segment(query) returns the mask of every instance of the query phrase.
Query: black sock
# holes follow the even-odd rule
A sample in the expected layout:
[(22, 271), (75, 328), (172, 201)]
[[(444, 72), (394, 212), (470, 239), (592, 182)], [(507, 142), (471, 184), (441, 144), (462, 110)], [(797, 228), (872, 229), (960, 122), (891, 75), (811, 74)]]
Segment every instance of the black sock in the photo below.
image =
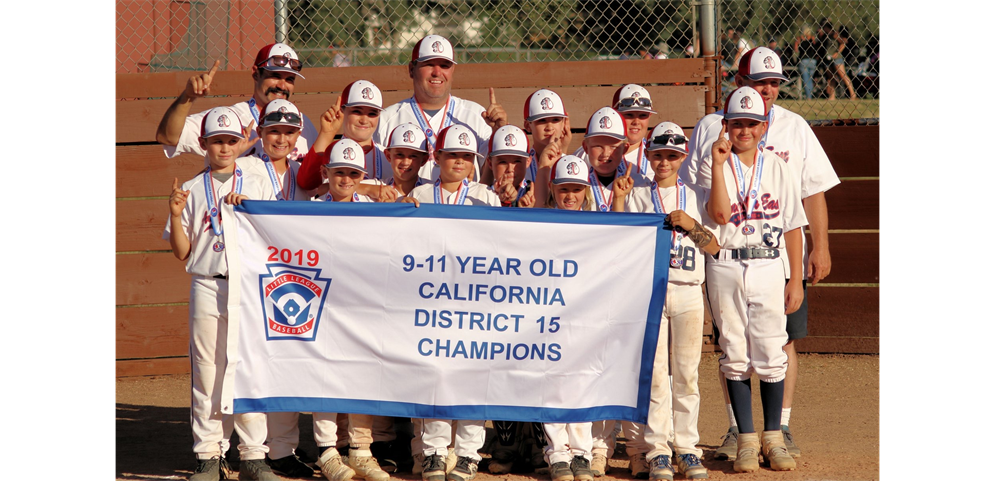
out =
[(741, 381), (737, 381), (726, 379), (727, 386), (733, 412), (737, 422), (739, 433), (755, 433), (752, 416), (751, 391), (751, 384), (749, 379)]
[(780, 430), (780, 423), (783, 403), (784, 381), (780, 381), (771, 383), (761, 381), (760, 386), (760, 393), (764, 417), (764, 431), (771, 431)]
[(335, 447), (333, 446), (327, 446), (323, 447), (319, 447), (318, 455), (319, 457), (320, 458), (323, 453), (327, 450)]

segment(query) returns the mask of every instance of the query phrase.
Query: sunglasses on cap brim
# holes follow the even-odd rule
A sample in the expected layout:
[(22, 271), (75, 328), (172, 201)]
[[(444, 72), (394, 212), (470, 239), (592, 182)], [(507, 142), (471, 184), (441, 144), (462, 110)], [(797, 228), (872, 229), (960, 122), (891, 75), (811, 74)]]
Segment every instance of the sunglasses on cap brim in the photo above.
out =
[(688, 138), (682, 135), (678, 134), (664, 134), (657, 136), (652, 140), (652, 144), (657, 145), (678, 145), (687, 143)]
[(651, 99), (644, 97), (633, 98), (624, 98), (619, 100), (618, 105), (619, 107), (630, 108), (635, 106), (638, 107), (652, 108), (652, 103)]
[(293, 58), (282, 56), (272, 56), (265, 61), (257, 64), (257, 67), (288, 67), (298, 72), (302, 69), (302, 65), (301, 61)]
[(301, 126), (301, 116), (296, 113), (290, 112), (281, 112), (277, 111), (266, 114), (262, 119), (264, 124), (276, 123), (280, 123), (284, 121)]

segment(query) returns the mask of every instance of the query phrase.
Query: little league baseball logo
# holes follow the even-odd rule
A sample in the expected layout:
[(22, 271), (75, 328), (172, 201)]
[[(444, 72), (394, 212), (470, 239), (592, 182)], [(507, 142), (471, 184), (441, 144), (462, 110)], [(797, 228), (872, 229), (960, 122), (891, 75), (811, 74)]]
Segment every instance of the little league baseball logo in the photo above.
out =
[(402, 140), (407, 143), (413, 143), (414, 139), (414, 133), (411, 131), (405, 131), (402, 135)]
[(630, 97), (634, 99), (640, 98), (640, 94), (638, 91), (634, 91), (631, 95)]
[(551, 99), (547, 97), (543, 98), (540, 104), (542, 110), (551, 110), (553, 107), (553, 103)]
[(373, 95), (372, 91), (368, 86), (361, 91), (361, 97), (364, 99), (368, 100), (372, 100), (373, 99)]
[(267, 340), (281, 340), (286, 339), (306, 341), (314, 341), (326, 293), (332, 279), (320, 277), (320, 269), (311, 269), (283, 264), (267, 264), (267, 274), (260, 275), (259, 283)]
[(606, 129), (611, 128), (612, 124), (612, 123), (609, 117), (605, 116), (599, 120), (599, 127), (602, 129)]
[(218, 123), (219, 127), (229, 127), (231, 124), (229, 119), (226, 115), (222, 115), (218, 117)]
[(764, 58), (763, 63), (764, 67), (768, 69), (774, 69), (773, 58), (769, 56), (768, 56)]
[(289, 112), (288, 111), (287, 107), (283, 106), (281, 106), (278, 110), (278, 112), (283, 113)]
[(469, 146), (470, 144), (470, 140), (468, 134), (464, 133), (461, 133), (458, 137), (459, 144), (465, 146)]
[(504, 139), (505, 147), (509, 147), (517, 145), (517, 140), (513, 134), (508, 134)]
[(746, 109), (751, 109), (753, 106), (752, 99), (748, 96), (744, 96), (741, 100), (740, 105), (741, 103), (741, 108)]
[(353, 148), (349, 147), (343, 150), (343, 158), (347, 160), (354, 160), (356, 157), (355, 153)]
[(433, 52), (436, 53), (441, 53), (445, 50), (444, 49), (443, 45), (439, 41), (433, 42), (431, 47)]
[(567, 165), (567, 173), (570, 175), (578, 175), (579, 173), (579, 167), (577, 163), (576, 162), (572, 162)]

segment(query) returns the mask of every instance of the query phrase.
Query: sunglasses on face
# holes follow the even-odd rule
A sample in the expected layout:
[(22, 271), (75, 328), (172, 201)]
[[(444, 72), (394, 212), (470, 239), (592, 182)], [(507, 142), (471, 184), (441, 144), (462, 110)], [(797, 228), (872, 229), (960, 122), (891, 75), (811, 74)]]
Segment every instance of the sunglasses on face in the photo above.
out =
[(666, 145), (670, 144), (675, 145), (685, 144), (688, 140), (688, 138), (682, 135), (678, 134), (665, 134), (657, 136), (653, 139), (652, 143), (659, 145)]
[(257, 65), (257, 67), (285, 67), (289, 65), (290, 68), (299, 72), (302, 68), (302, 64), (299, 60), (283, 56), (274, 56)]
[(282, 112), (276, 111), (265, 115), (263, 118), (263, 124), (280, 123), (285, 120), (290, 123), (297, 125), (301, 125), (301, 116), (292, 112)]
[(629, 108), (635, 106), (641, 107), (652, 108), (652, 102), (649, 98), (643, 97), (636, 98), (624, 98), (619, 100), (618, 105), (620, 107)]

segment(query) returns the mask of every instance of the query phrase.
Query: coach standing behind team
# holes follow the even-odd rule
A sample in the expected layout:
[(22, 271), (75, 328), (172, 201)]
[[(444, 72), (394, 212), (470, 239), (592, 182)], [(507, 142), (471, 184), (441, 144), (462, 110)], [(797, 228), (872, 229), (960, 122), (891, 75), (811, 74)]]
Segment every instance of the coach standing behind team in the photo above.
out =
[[(825, 152), (808, 123), (799, 115), (775, 104), (781, 82), (787, 80), (782, 71), (782, 64), (776, 53), (765, 47), (757, 47), (745, 53), (741, 58), (735, 80), (737, 87), (749, 86), (757, 90), (763, 98), (767, 112), (768, 129), (761, 140), (759, 148), (772, 151), (785, 160), (801, 187), (802, 203), (808, 220), (812, 241), (811, 251), (804, 252), (805, 277), (814, 285), (830, 274), (831, 260), (828, 245), (828, 215), (824, 192), (840, 182)], [(720, 135), (723, 110), (703, 117), (695, 126), (690, 140), (691, 148), (688, 160), (681, 167), (680, 175), (686, 182), (707, 188), (711, 187), (711, 174), (709, 165), (701, 160), (709, 155), (712, 144)], [(796, 458), (802, 454), (794, 442), (788, 426), (798, 373), (798, 358), (793, 341), (807, 336), (807, 290), (801, 308), (787, 317), (788, 343), (784, 348), (788, 358), (781, 423), (789, 453)], [(735, 459), (737, 428), (727, 397), (726, 401), (730, 422), (730, 428), (716, 454), (716, 459)], [(724, 379), (721, 383), (725, 392)]]
[[(413, 85), (414, 96), (387, 107), (381, 113), (379, 125), (373, 137), (374, 141), (382, 145), (386, 142), (393, 129), (402, 123), (409, 122), (419, 125), (426, 135), (430, 154), (429, 160), (422, 169), (420, 176), (434, 180), (438, 178), (438, 170), (432, 157), (437, 136), (441, 130), (453, 124), (466, 125), (476, 134), (481, 158), (487, 158), (487, 146), (492, 130), (507, 124), (507, 114), (501, 105), (497, 103), (492, 88), (490, 92), (490, 104), (487, 109), (474, 102), (450, 95), (456, 68), (453, 46), (446, 38), (436, 35), (428, 35), (417, 42), (413, 48), (411, 60), (408, 66), (408, 73)], [(478, 164), (475, 169), (483, 176), (482, 164)]]

